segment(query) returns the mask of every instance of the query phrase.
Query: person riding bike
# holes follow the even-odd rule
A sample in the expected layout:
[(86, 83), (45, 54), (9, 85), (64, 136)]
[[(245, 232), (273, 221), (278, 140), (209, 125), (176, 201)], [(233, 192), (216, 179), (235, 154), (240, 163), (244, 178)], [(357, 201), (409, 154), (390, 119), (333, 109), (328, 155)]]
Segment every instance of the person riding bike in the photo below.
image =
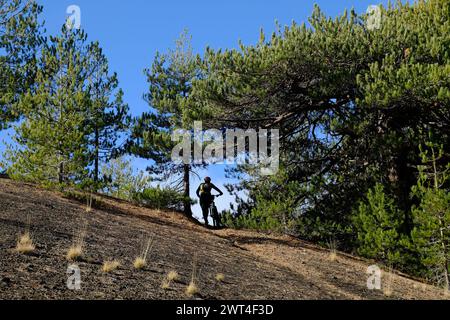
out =
[(203, 216), (205, 223), (206, 227), (207, 226), (209, 225), (208, 220), (208, 216), (209, 210), (214, 200), (214, 196), (210, 193), (213, 189), (219, 192), (219, 196), (223, 196), (223, 192), (212, 183), (210, 177), (206, 177), (204, 180), (205, 182), (201, 184), (198, 188), (196, 192), (197, 195), (200, 199), (200, 205), (202, 209)]

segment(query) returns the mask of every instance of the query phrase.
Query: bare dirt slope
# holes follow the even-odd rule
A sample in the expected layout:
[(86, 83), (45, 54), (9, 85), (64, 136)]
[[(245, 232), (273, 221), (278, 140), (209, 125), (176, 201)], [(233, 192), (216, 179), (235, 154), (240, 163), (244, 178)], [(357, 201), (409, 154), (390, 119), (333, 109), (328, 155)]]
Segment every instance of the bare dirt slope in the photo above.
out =
[[(366, 269), (372, 263), (338, 253), (337, 259), (330, 259), (330, 251), (287, 237), (270, 236), (248, 231), (221, 230), (217, 231), (207, 230), (176, 213), (159, 212), (102, 197), (100, 208), (86, 213), (86, 205), (66, 198), (61, 195), (28, 185), (0, 179), (0, 299), (186, 299), (185, 290), (191, 279), (194, 264), (199, 292), (194, 298), (202, 299), (441, 299), (446, 297), (441, 290), (399, 275), (384, 275), (383, 283), (388, 292), (367, 290)], [(74, 235), (83, 226), (85, 219), (88, 223), (83, 260), (77, 263), (81, 271), (81, 291), (74, 291), (67, 288), (67, 269), (69, 264), (65, 258), (67, 250), (73, 243)], [(14, 251), (19, 234), (25, 231), (29, 215), (30, 227), (36, 250), (27, 256)], [(133, 268), (133, 261), (140, 253), (142, 245), (147, 237), (154, 238), (154, 244), (149, 254), (149, 264), (144, 270), (138, 271)], [(170, 289), (162, 289), (161, 285), (167, 273), (172, 270), (178, 271), (181, 279), (171, 284)], [(104, 260), (120, 260), (121, 266), (116, 271), (104, 274), (101, 269)], [(225, 274), (225, 280), (220, 283), (215, 279), (218, 273)]]

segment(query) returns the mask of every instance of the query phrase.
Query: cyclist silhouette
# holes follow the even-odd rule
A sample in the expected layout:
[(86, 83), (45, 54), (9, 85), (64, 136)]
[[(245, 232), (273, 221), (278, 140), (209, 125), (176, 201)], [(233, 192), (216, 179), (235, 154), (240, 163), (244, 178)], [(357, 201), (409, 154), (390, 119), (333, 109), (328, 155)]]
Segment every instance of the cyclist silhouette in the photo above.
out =
[(209, 209), (212, 204), (214, 199), (214, 195), (210, 194), (213, 189), (220, 193), (219, 194), (218, 196), (222, 196), (223, 192), (212, 183), (210, 177), (206, 177), (204, 180), (205, 182), (201, 184), (198, 188), (196, 192), (197, 195), (200, 199), (200, 205), (202, 209), (203, 216), (205, 223), (206, 227), (207, 226), (209, 225), (208, 221), (208, 217)]

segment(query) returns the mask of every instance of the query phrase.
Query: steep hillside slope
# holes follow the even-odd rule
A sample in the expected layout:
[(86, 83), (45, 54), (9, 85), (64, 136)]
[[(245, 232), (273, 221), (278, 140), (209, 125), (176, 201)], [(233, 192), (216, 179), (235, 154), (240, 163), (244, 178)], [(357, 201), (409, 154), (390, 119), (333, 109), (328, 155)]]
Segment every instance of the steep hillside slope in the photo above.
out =
[[(0, 299), (186, 299), (185, 290), (191, 279), (194, 264), (198, 288), (197, 299), (445, 299), (444, 291), (398, 275), (384, 275), (383, 280), (384, 286), (390, 285), (390, 295), (386, 296), (382, 291), (371, 291), (366, 288), (368, 262), (338, 253), (336, 259), (330, 259), (330, 251), (287, 237), (269, 236), (253, 232), (228, 230), (215, 231), (207, 230), (176, 213), (154, 211), (103, 197), (101, 207), (86, 213), (86, 206), (55, 193), (39, 189), (33, 186), (0, 179)], [(83, 229), (83, 221), (87, 221), (84, 259), (77, 263), (81, 271), (81, 290), (75, 291), (67, 289), (67, 269), (66, 252), (73, 242), (77, 230)], [(27, 227), (30, 216), (30, 227), (36, 250), (27, 256), (14, 251), (18, 237)], [(154, 244), (150, 250), (148, 266), (143, 270), (138, 271), (133, 268), (133, 261), (140, 253), (147, 238), (154, 238)], [(102, 273), (101, 268), (104, 260), (119, 260), (122, 266), (110, 273)], [(161, 285), (167, 273), (172, 270), (177, 271), (181, 277), (164, 290)], [(226, 276), (222, 283), (215, 279), (219, 272)]]

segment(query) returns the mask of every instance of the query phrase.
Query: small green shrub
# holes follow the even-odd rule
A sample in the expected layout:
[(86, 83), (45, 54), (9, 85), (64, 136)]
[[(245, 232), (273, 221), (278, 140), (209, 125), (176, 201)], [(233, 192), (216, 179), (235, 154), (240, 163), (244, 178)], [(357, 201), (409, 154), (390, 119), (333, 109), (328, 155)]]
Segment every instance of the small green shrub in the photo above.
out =
[[(147, 188), (140, 192), (135, 194), (134, 199), (137, 202), (145, 206), (155, 209), (168, 209), (180, 211), (183, 210), (183, 205), (186, 199), (183, 194), (173, 189), (167, 188), (155, 187), (157, 188)], [(195, 203), (189, 198), (188, 200), (193, 204)]]

